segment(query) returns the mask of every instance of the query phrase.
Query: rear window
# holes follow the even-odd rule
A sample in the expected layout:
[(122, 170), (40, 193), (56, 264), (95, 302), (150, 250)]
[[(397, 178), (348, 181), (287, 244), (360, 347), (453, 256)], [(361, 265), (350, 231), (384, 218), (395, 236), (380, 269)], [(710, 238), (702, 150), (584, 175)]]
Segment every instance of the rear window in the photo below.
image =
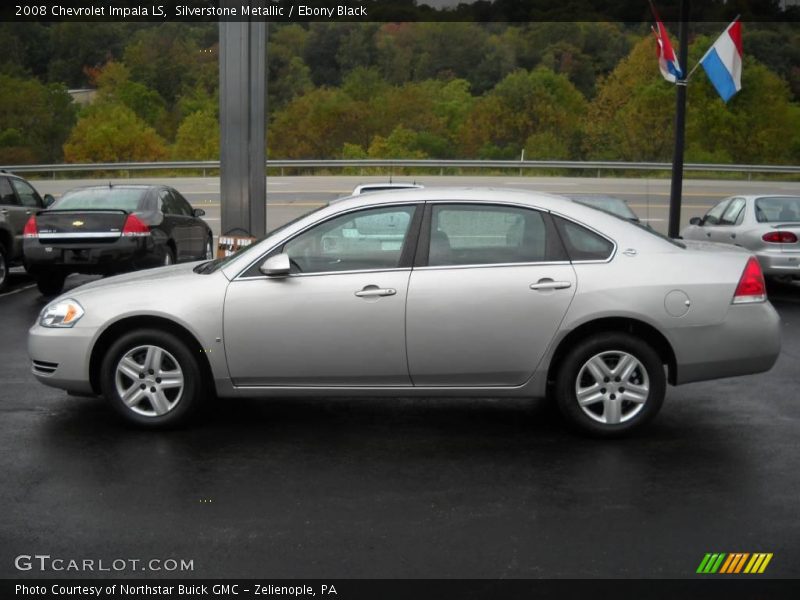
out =
[(555, 222), (563, 242), (572, 261), (597, 260), (607, 260), (613, 252), (614, 244), (605, 238), (576, 223), (554, 215)]
[(139, 209), (140, 204), (146, 193), (146, 189), (128, 188), (100, 188), (94, 189), (75, 190), (67, 193), (54, 204), (53, 208), (65, 210), (93, 210), (101, 209), (135, 211)]
[(776, 223), (783, 222), (800, 222), (800, 197), (769, 197), (757, 199), (755, 203), (756, 217), (758, 222)]

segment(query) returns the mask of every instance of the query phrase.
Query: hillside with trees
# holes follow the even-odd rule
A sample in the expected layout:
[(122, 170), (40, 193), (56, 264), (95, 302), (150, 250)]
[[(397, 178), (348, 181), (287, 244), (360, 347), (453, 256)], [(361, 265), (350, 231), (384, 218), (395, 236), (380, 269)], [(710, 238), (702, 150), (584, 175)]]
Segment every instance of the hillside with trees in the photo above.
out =
[[(268, 156), (272, 158), (513, 158), (552, 159), (669, 160), (673, 133), (674, 88), (658, 75), (654, 41), (646, 23), (570, 22), (508, 23), (444, 22), (270, 24), (268, 60)], [(219, 153), (218, 29), (214, 23), (105, 23), (1, 24), (0, 29), (0, 160), (1, 164), (215, 159)], [(792, 23), (745, 23), (743, 90), (725, 105), (699, 69), (689, 84), (687, 116), (687, 160), (703, 162), (800, 163), (800, 26)], [(689, 67), (693, 66), (723, 29), (725, 23), (693, 23)], [(81, 105), (73, 102), (68, 90), (93, 89), (93, 102)]]

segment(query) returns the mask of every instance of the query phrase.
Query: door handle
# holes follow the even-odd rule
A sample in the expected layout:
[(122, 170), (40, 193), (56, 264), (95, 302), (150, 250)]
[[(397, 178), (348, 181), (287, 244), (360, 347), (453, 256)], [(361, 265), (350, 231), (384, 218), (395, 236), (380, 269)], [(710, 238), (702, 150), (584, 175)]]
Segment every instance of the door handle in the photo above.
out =
[(706, 232), (707, 237), (711, 237), (711, 233), (710, 232)]
[(536, 283), (530, 285), (530, 289), (535, 290), (550, 290), (563, 289), (570, 288), (572, 284), (568, 281), (555, 281), (547, 279), (543, 279)]
[(376, 286), (367, 286), (359, 291), (355, 291), (355, 296), (360, 297), (371, 297), (392, 296), (396, 294), (396, 290), (392, 288), (380, 288)]
[(8, 210), (6, 209), (0, 209), (0, 214), (6, 215), (8, 214)]

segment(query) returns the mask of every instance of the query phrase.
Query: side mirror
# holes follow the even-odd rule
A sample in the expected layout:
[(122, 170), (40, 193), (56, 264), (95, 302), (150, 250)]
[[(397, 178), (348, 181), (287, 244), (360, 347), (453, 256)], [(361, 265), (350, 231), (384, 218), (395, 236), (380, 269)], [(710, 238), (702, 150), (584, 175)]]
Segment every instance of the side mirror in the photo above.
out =
[(55, 198), (50, 194), (46, 194), (43, 196), (43, 200), (45, 208), (49, 207), (50, 206), (55, 202)]
[(274, 255), (266, 259), (259, 268), (261, 273), (269, 277), (285, 277), (289, 275), (291, 267), (289, 256), (284, 253)]
[(703, 220), (702, 218), (698, 217), (692, 217), (689, 221), (690, 226), (691, 225), (702, 226)]
[(199, 209), (195, 208), (197, 209), (193, 209), (193, 216), (197, 218), (204, 216), (205, 216), (206, 212), (202, 209)]

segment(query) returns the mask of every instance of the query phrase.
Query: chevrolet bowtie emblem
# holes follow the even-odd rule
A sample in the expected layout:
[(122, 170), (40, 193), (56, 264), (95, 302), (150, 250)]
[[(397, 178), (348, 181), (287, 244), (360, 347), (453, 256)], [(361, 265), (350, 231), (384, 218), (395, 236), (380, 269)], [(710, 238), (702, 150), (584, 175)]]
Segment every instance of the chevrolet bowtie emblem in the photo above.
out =
[(72, 225), (76, 227), (80, 227), (84, 225), (84, 222), (79, 220), (75, 220), (77, 221), (73, 221)]

